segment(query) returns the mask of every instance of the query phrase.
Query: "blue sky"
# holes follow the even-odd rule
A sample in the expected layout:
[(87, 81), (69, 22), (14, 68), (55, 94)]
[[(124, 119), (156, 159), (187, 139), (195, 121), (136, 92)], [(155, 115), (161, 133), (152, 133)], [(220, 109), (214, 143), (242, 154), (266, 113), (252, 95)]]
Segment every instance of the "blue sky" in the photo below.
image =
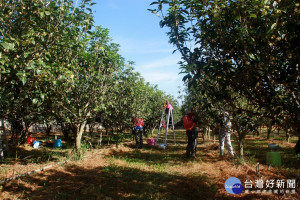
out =
[(95, 21), (95, 25), (99, 25), (110, 30), (110, 35), (113, 39), (113, 42), (120, 44), (120, 54), (127, 60), (134, 61), (136, 71), (140, 72), (146, 81), (154, 85), (156, 84), (160, 90), (172, 95), (176, 98), (178, 97), (178, 86), (183, 90), (182, 74), (179, 74), (180, 71), (178, 63), (180, 60), (180, 53), (171, 54), (175, 48), (174, 46), (168, 43), (167, 28), (162, 29), (159, 25), (160, 18), (150, 12), (146, 9), (155, 8), (149, 4), (155, 0), (97, 0), (95, 5), (93, 6)]

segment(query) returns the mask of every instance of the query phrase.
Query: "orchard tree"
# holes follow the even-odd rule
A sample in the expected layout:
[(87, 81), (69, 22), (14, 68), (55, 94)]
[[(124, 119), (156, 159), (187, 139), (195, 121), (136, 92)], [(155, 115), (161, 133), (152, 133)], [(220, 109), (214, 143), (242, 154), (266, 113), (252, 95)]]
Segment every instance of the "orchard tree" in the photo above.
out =
[(93, 25), (93, 17), (91, 7), (93, 3), (89, 0), (80, 1), (79, 7), (74, 7), (73, 1), (66, 1), (42, 0), (40, 1), (2, 1), (0, 7), (1, 11), (0, 15), (1, 19), (0, 24), (1, 28), (0, 43), (0, 72), (1, 95), (0, 108), (4, 118), (8, 119), (18, 134), (23, 128), (23, 123), (38, 120), (44, 115), (46, 120), (53, 115), (61, 124), (67, 124), (76, 138), (75, 143), (76, 149), (80, 149), (83, 130), (87, 120), (94, 117), (97, 112), (104, 108), (103, 100), (107, 90), (106, 83), (114, 76), (114, 72), (124, 63), (118, 52), (118, 45), (112, 43), (107, 30)]
[(57, 74), (52, 81), (53, 85), (52, 90), (54, 97), (52, 97), (55, 103), (53, 106), (54, 115), (63, 123), (67, 123), (69, 128), (70, 127), (75, 138), (75, 146), (77, 150), (81, 148), (81, 140), (87, 121), (96, 117), (97, 113), (105, 108), (104, 100), (111, 89), (108, 84), (113, 80), (115, 73), (123, 64), (123, 59), (118, 53), (119, 49), (117, 44), (111, 42), (107, 29), (103, 29), (100, 27), (95, 27), (94, 30), (88, 31), (81, 36), (76, 33), (79, 36), (76, 41), (80, 44), (75, 44), (73, 51), (65, 50), (67, 51), (63, 52), (64, 57), (60, 60), (65, 63)]
[(145, 95), (145, 109), (144, 113), (145, 123), (145, 131), (148, 135), (151, 132), (152, 135), (154, 131), (159, 125), (163, 109), (163, 105), (165, 104), (165, 99), (167, 98), (165, 93), (157, 88), (157, 86), (158, 85), (152, 86), (148, 83), (147, 82), (147, 87), (148, 89)]
[(300, 135), (300, 99), (299, 90), (300, 86), (299, 73), (299, 53), (300, 49), (299, 28), (299, 4), (296, 0), (288, 1), (279, 0), (275, 1), (265, 0), (254, 1), (230, 0), (211, 1), (181, 0), (160, 0), (152, 3), (158, 5), (157, 9), (150, 9), (156, 14), (161, 13), (162, 20), (159, 25), (168, 27), (170, 31), (168, 33), (171, 42), (182, 55), (183, 61), (182, 66), (189, 75), (194, 75), (196, 71), (201, 75), (203, 81), (215, 81), (224, 88), (228, 87), (247, 100), (249, 104), (254, 106), (265, 116), (282, 120), (291, 127), (291, 132), (295, 135)]
[(116, 144), (117, 146), (124, 135), (124, 131), (131, 128), (131, 118), (137, 114), (136, 105), (136, 98), (140, 95), (137, 87), (138, 83), (142, 81), (141, 76), (137, 73), (133, 71), (132, 63), (129, 63), (118, 70), (110, 83), (110, 89), (105, 99), (105, 105), (106, 103), (105, 111), (102, 115), (103, 119), (103, 124), (106, 129), (108, 134), (116, 139)]
[[(62, 39), (69, 32), (65, 31), (71, 26), (85, 20), (79, 17), (84, 11), (82, 8), (75, 11), (71, 1), (46, 1), (48, 0), (32, 1), (27, 0), (23, 1), (13, 0), (11, 1), (1, 1), (0, 4), (0, 98), (0, 110), (4, 113), (2, 117), (8, 120), (12, 126), (12, 131), (17, 137), (20, 132), (23, 139), (27, 127), (32, 123), (36, 121), (39, 115), (45, 114), (44, 110), (49, 110), (49, 104), (44, 101), (48, 94), (47, 93), (51, 83), (48, 78), (52, 76), (53, 67), (60, 67), (54, 64), (57, 53), (54, 49), (67, 48), (68, 42)], [(86, 0), (81, 4), (87, 4)]]
[(154, 128), (159, 122), (166, 95), (161, 91), (157, 89), (157, 86), (152, 86), (143, 79), (139, 73), (135, 72), (131, 62), (125, 66), (118, 71), (113, 79), (110, 91), (107, 94), (105, 101), (105, 111), (102, 115), (103, 120), (103, 124), (109, 134), (115, 138), (117, 146), (124, 136), (124, 132), (132, 131), (131, 130), (133, 126), (132, 117), (143, 118), (145, 125), (145, 132), (149, 132), (149, 130)]

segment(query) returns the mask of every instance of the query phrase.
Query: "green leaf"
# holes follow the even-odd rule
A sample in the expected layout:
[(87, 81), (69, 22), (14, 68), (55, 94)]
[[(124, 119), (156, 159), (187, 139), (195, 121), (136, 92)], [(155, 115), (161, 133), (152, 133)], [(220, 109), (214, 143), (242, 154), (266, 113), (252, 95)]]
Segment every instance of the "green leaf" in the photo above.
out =
[(150, 5), (150, 6), (156, 4), (158, 4), (158, 2), (152, 2)]
[(44, 101), (46, 94), (45, 93), (41, 93), (41, 95), (40, 95), (42, 100)]
[(271, 30), (273, 30), (276, 26), (278, 24), (274, 23), (273, 23), (271, 27)]
[(32, 100), (33, 104), (35, 104), (39, 101), (37, 100), (39, 99), (35, 98)]
[(276, 26), (276, 23), (273, 23), (271, 26), (271, 27), (267, 32), (266, 34), (268, 35), (273, 31)]
[(45, 13), (48, 17), (51, 13), (50, 11), (45, 11)]
[(257, 15), (255, 14), (250, 14), (250, 17), (253, 18), (257, 18)]
[(21, 80), (23, 84), (24, 85), (25, 85), (27, 78), (25, 74), (23, 74), (22, 78), (21, 76)]
[(14, 43), (10, 43), (4, 42), (1, 44), (5, 49), (9, 50), (13, 50), (15, 45)]

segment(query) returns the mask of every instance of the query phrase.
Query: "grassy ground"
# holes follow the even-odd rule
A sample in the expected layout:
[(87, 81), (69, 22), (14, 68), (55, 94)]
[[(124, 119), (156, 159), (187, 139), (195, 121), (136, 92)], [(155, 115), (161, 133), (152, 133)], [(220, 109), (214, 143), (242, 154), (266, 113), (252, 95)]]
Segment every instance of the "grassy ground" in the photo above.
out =
[[(299, 186), (299, 164), (293, 152), (295, 138), (289, 143), (284, 142), (279, 138), (274, 138), (270, 141), (265, 140), (264, 134), (260, 137), (247, 136), (245, 147), (245, 160), (232, 159), (227, 155), (221, 160), (218, 156), (218, 143), (211, 141), (204, 142), (199, 138), (198, 145), (197, 159), (185, 159), (186, 136), (184, 130), (176, 130), (176, 146), (171, 139), (166, 149), (146, 145), (146, 141), (143, 149), (136, 149), (130, 139), (129, 134), (124, 143), (117, 148), (113, 145), (107, 145), (87, 151), (82, 159), (76, 160), (76, 156), (67, 145), (60, 150), (46, 145), (37, 150), (27, 146), (21, 147), (18, 151), (17, 159), (9, 159), (1, 163), (0, 177), (3, 179), (20, 173), (67, 160), (63, 165), (55, 165), (47, 170), (3, 183), (0, 187), (0, 199), (103, 199), (107, 200), (114, 199), (221, 199), (300, 199), (299, 190), (294, 194), (264, 194), (254, 193), (234, 195), (228, 194), (224, 188), (225, 181), (230, 177), (238, 177), (243, 184), (247, 179), (253, 181), (260, 179), (265, 181), (269, 179), (296, 179)], [(266, 165), (266, 155), (269, 143), (280, 143), (279, 151), (282, 156), (283, 165), (279, 167), (273, 167)], [(256, 162), (260, 163), (260, 173), (256, 174)], [(233, 141), (234, 147), (237, 150), (235, 141)]]

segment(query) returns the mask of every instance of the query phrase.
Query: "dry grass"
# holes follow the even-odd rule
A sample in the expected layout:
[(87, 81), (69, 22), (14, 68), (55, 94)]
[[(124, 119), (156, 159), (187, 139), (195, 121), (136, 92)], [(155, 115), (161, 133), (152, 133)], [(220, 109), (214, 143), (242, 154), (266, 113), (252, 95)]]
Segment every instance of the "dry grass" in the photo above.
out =
[[(86, 156), (82, 160), (74, 161), (70, 161), (66, 164), (53, 167), (48, 170), (15, 180), (7, 182), (2, 185), (0, 198), (5, 199), (118, 199), (237, 199), (300, 199), (299, 193), (292, 195), (259, 194), (255, 193), (251, 194), (229, 195), (224, 188), (224, 184), (227, 178), (232, 177), (236, 177), (240, 179), (242, 183), (247, 180), (255, 181), (257, 179), (277, 179), (298, 178), (299, 183), (299, 170), (299, 166), (289, 163), (289, 168), (284, 166), (277, 168), (270, 167), (262, 163), (264, 155), (259, 155), (265, 153), (265, 146), (260, 144), (261, 138), (247, 137), (246, 154), (246, 161), (241, 163), (239, 160), (227, 157), (220, 159), (218, 155), (217, 143), (202, 143), (200, 138), (198, 149), (198, 158), (195, 160), (184, 158), (186, 141), (184, 132), (178, 130), (177, 135), (178, 145), (172, 145), (171, 141), (168, 148), (164, 150), (154, 147), (145, 145), (143, 149), (139, 150), (135, 149), (131, 142), (126, 142), (117, 149), (113, 146), (107, 146), (100, 149), (96, 149), (86, 152)], [(38, 167), (38, 165), (28, 163), (25, 165), (21, 163), (16, 163), (12, 168), (20, 170)], [(1, 177), (6, 177), (11, 170), (8, 165), (1, 165)], [(282, 149), (280, 150), (289, 149), (284, 153), (288, 153), (292, 145), (281, 143)], [(257, 175), (255, 169), (256, 165), (256, 161), (260, 161), (260, 174)], [(253, 152), (252, 162), (246, 162)], [(4, 173), (3, 167), (6, 167), (6, 172)], [(42, 164), (49, 164), (53, 162), (44, 163)]]

